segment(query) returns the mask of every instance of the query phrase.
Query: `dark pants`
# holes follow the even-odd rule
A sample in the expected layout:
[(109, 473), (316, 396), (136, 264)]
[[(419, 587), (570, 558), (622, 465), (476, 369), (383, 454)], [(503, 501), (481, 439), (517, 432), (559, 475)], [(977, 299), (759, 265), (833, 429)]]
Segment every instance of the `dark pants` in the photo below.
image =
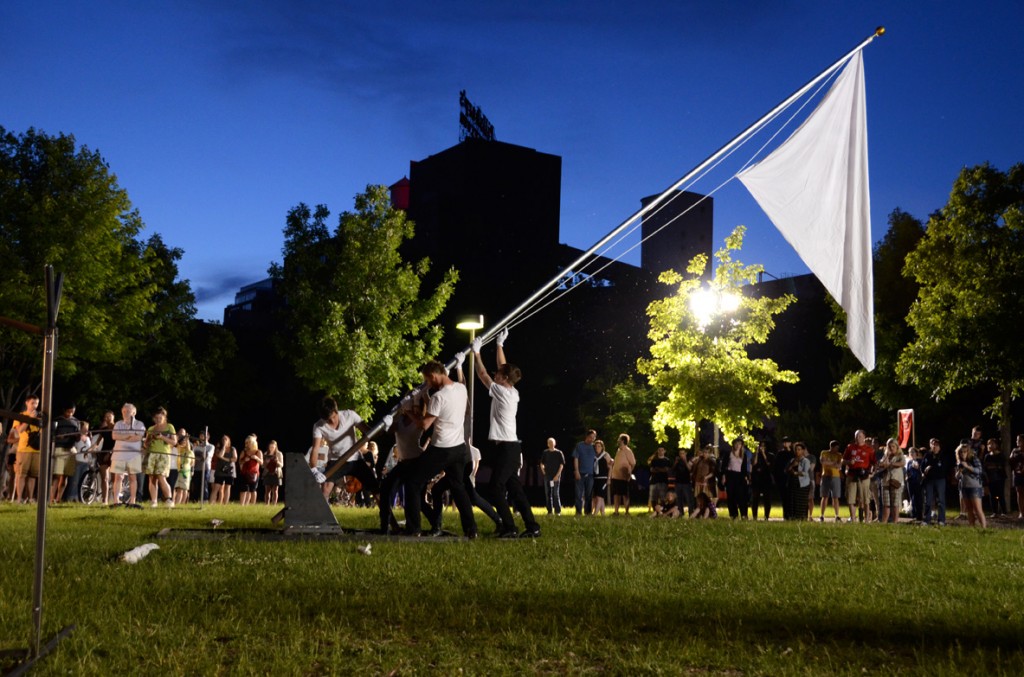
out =
[(576, 488), (575, 502), (576, 514), (591, 514), (592, 510), (592, 497), (594, 482), (594, 477), (592, 473), (587, 474), (580, 472), (580, 479), (575, 481), (575, 490)]
[(989, 493), (990, 507), (994, 515), (1004, 515), (1007, 511), (1006, 502), (1004, 494), (1005, 480), (1001, 479), (987, 482)]
[(726, 478), (727, 503), (730, 517), (734, 519), (740, 515), (746, 520), (748, 513), (748, 487), (743, 472), (727, 471)]
[(766, 483), (760, 484), (756, 483), (752, 485), (752, 499), (751, 503), (752, 507), (753, 519), (757, 521), (759, 504), (763, 505), (764, 519), (769, 520), (771, 511), (771, 483)]
[(391, 519), (395, 496), (405, 480), (412, 465), (412, 461), (400, 461), (383, 478), (380, 483), (379, 507), (381, 530), (386, 531)]
[(412, 466), (406, 481), (406, 530), (408, 534), (419, 535), (421, 531), (421, 508), (423, 492), (428, 482), (443, 470), (449, 479), (451, 496), (458, 509), (464, 534), (468, 536), (476, 536), (477, 530), (471, 500), (464, 484), (464, 468), (469, 459), (465, 443), (454, 447), (445, 448), (431, 447), (418, 458), (410, 462)]
[(924, 500), (923, 489), (921, 480), (908, 480), (907, 485), (907, 489), (910, 499), (913, 520), (923, 521), (923, 506)]
[(677, 506), (680, 515), (687, 514), (692, 516), (696, 506), (693, 487), (691, 483), (676, 483)]
[(926, 523), (930, 523), (935, 519), (941, 524), (945, 524), (946, 520), (946, 482), (945, 478), (940, 478), (936, 480), (929, 480), (924, 483), (925, 511), (924, 518)]
[(545, 496), (546, 506), (548, 514), (554, 513), (559, 515), (561, 511), (560, 484), (560, 480), (545, 479)]
[[(473, 506), (478, 508), (489, 518), (494, 522), (498, 530), (502, 531), (502, 524), (499, 516), (492, 505), (478, 493), (473, 483), (472, 476), (473, 465), (471, 462), (464, 465), (463, 484)], [(445, 491), (450, 491), (450, 482), (448, 474), (434, 485), (431, 492), (431, 496), (433, 505), (431, 509), (424, 508), (423, 513), (427, 518), (433, 530), (438, 531), (443, 529), (443, 495)]]
[(509, 501), (522, 516), (527, 530), (534, 530), (538, 527), (528, 500), (519, 480), (518, 471), (521, 455), (521, 447), (519, 441), (490, 441), (483, 460), (491, 469), (491, 477), (487, 486), (493, 506), (501, 521), (503, 531), (514, 531), (516, 528)]

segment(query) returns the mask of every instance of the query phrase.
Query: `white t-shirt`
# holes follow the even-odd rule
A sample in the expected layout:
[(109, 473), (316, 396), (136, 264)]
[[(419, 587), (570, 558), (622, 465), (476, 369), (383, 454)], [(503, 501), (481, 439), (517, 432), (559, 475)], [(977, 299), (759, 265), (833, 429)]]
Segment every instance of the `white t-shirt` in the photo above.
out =
[(503, 441), (507, 442), (518, 441), (516, 430), (516, 416), (519, 399), (519, 393), (514, 387), (503, 385), (492, 381), (489, 392), (491, 398), (490, 421), (488, 439), (492, 441)]
[(355, 426), (362, 422), (361, 417), (355, 412), (351, 410), (339, 410), (339, 425), (337, 429), (333, 428), (327, 421), (321, 419), (316, 422), (313, 429), (313, 440), (322, 439), (327, 448), (329, 461), (333, 461), (338, 459), (356, 443)]
[(426, 411), (428, 415), (437, 417), (433, 424), (432, 446), (443, 448), (457, 447), (465, 442), (465, 431), (464, 427), (468, 397), (465, 385), (457, 382), (453, 382), (443, 387), (431, 396)]
[[(112, 462), (125, 461), (130, 461), (140, 456), (142, 448), (142, 440), (140, 439), (135, 441), (121, 440), (114, 440), (113, 452), (111, 458)], [(130, 423), (120, 420), (115, 423), (113, 429), (114, 433), (124, 433), (137, 432), (145, 435), (146, 431), (146, 425), (140, 420), (133, 418)]]

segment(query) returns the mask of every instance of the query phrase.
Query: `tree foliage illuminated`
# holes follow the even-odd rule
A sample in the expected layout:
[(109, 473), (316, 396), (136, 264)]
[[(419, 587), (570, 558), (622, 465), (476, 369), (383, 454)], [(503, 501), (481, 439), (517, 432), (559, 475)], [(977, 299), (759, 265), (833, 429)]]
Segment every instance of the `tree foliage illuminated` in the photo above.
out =
[(779, 383), (797, 383), (798, 374), (782, 369), (771, 359), (752, 359), (747, 352), (748, 346), (765, 342), (775, 325), (774, 317), (796, 300), (788, 294), (778, 298), (757, 298), (744, 293), (763, 269), (761, 265), (746, 265), (732, 259), (732, 253), (741, 249), (745, 228), (739, 225), (726, 240), (725, 246), (714, 255), (718, 262), (709, 288), (714, 292), (739, 295), (738, 308), (733, 312), (720, 314), (712, 318), (700, 318), (692, 307), (691, 298), (701, 290), (703, 274), (708, 264), (707, 256), (698, 255), (688, 264), (686, 277), (672, 270), (661, 273), (660, 282), (676, 287), (672, 294), (649, 305), (651, 358), (638, 360), (638, 368), (655, 390), (666, 394), (657, 407), (652, 425), (659, 442), (667, 439), (666, 429), (672, 428), (680, 434), (680, 447), (695, 443), (700, 420), (710, 420), (720, 427), (727, 438), (747, 433), (778, 413), (773, 387)]

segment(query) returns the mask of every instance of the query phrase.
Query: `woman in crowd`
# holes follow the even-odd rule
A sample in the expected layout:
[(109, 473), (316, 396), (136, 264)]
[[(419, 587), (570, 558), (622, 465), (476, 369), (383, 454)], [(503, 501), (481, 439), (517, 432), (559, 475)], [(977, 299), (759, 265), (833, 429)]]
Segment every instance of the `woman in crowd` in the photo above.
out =
[(192, 475), (195, 464), (195, 457), (192, 445), (186, 429), (182, 428), (178, 430), (178, 436), (176, 448), (177, 455), (175, 461), (177, 472), (174, 484), (174, 503), (178, 505), (188, 503)]
[(969, 525), (973, 526), (977, 521), (983, 529), (987, 527), (986, 520), (982, 507), (983, 486), (985, 477), (981, 462), (976, 453), (970, 446), (965, 444), (957, 448), (958, 463), (956, 473), (960, 481), (961, 503), (965, 510)]
[(796, 442), (793, 447), (795, 456), (790, 462), (787, 468), (787, 474), (789, 475), (788, 486), (791, 509), (789, 516), (790, 520), (801, 521), (806, 520), (808, 512), (807, 500), (808, 496), (808, 487), (812, 481), (810, 477), (810, 463), (807, 458), (807, 448), (803, 442)]
[(1016, 446), (1012, 451), (1009, 458), (1009, 463), (1012, 475), (1012, 485), (1016, 494), (1018, 513), (1018, 520), (1024, 520), (1024, 434), (1016, 436)]
[(258, 441), (255, 434), (250, 434), (245, 438), (239, 464), (242, 486), (240, 494), (240, 505), (255, 505), (257, 488), (262, 467), (264, 462), (263, 453), (258, 447)]
[(231, 443), (230, 436), (223, 435), (219, 444), (214, 453), (214, 483), (211, 491), (210, 504), (226, 504), (230, 501), (231, 488), (236, 476), (236, 465), (238, 458), (238, 453)]
[(693, 482), (695, 495), (699, 514), (701, 510), (700, 496), (704, 496), (713, 509), (716, 505), (717, 495), (717, 488), (715, 474), (716, 460), (712, 453), (712, 446), (708, 445), (703, 448), (691, 467), (691, 478)]
[(144, 448), (147, 452), (145, 463), (145, 473), (148, 479), (148, 490), (151, 501), (151, 507), (158, 507), (158, 492), (164, 496), (166, 504), (170, 507), (174, 507), (171, 488), (167, 480), (170, 471), (172, 460), (172, 453), (176, 450), (177, 438), (174, 427), (167, 421), (167, 412), (163, 407), (159, 407), (153, 414), (153, 425), (147, 429)]
[(747, 520), (748, 512), (748, 486), (750, 481), (753, 455), (746, 447), (742, 438), (736, 438), (733, 442), (729, 453), (723, 460), (721, 470), (725, 477), (728, 510), (730, 518), (735, 519), (739, 516)]
[(757, 450), (754, 454), (751, 469), (751, 503), (753, 518), (756, 522), (758, 518), (758, 511), (759, 503), (763, 506), (764, 517), (765, 521), (769, 521), (771, 509), (771, 494), (773, 482), (772, 477), (772, 467), (773, 455), (767, 451), (766, 444), (763, 440), (758, 442)]
[(888, 438), (883, 455), (877, 466), (882, 473), (882, 489), (880, 523), (898, 522), (899, 511), (905, 480), (905, 469), (907, 461), (897, 441), (893, 438)]
[(263, 478), (263, 482), (265, 489), (265, 503), (268, 505), (276, 505), (278, 501), (279, 489), (283, 476), (283, 465), (284, 461), (282, 452), (278, 449), (278, 445), (275, 440), (271, 440), (268, 444), (268, 449), (264, 455)]
[(603, 441), (597, 439), (594, 444), (596, 454), (593, 491), (592, 496), (592, 514), (604, 516), (606, 498), (608, 494), (608, 483), (612, 460), (611, 456), (607, 453)]
[[(100, 426), (93, 431), (94, 445), (94, 450), (100, 450), (96, 454), (96, 461), (100, 474), (102, 503), (107, 504), (110, 491), (110, 471), (113, 445), (114, 441), (112, 436), (115, 420), (115, 415), (113, 411), (105, 411)], [(114, 489), (113, 504), (116, 505), (119, 501), (118, 495), (120, 487)]]

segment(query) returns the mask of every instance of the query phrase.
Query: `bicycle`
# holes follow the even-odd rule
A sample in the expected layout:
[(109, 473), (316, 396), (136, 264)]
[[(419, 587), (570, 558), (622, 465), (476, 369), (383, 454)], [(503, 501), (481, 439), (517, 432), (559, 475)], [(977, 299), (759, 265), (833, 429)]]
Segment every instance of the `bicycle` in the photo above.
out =
[[(89, 452), (89, 468), (83, 476), (78, 491), (78, 497), (81, 504), (88, 505), (103, 499), (102, 493), (102, 474), (105, 470), (99, 466), (97, 453)], [(126, 475), (122, 475), (120, 479), (121, 485), (116, 495), (117, 499), (114, 504), (127, 503), (130, 491), (130, 484)]]

